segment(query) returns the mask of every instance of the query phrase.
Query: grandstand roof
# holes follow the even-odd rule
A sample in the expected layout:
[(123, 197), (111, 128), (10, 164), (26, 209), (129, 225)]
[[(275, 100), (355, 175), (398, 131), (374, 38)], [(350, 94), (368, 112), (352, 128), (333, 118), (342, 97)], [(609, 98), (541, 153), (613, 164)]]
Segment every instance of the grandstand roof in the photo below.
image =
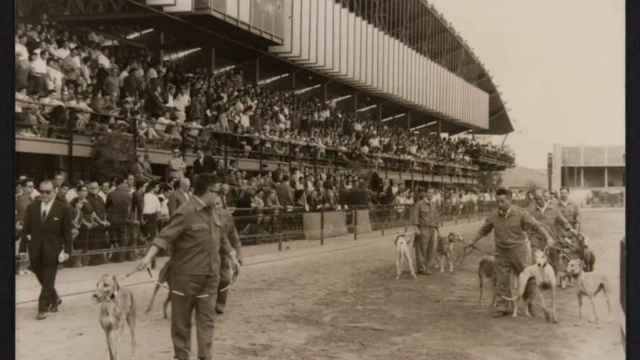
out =
[[(474, 129), (475, 134), (508, 134), (514, 130), (509, 114), (499, 90), (487, 68), (470, 47), (445, 18), (434, 7), (424, 0), (334, 0), (369, 23), (450, 71), (466, 81), (489, 94), (489, 123), (487, 129)], [(60, 21), (73, 22), (82, 25), (128, 26), (136, 28), (153, 26), (183, 40), (207, 42), (235, 61), (241, 61), (255, 55), (274, 57), (265, 50), (277, 40), (257, 33), (249, 27), (250, 32), (241, 27), (231, 25), (229, 21), (213, 15), (200, 12), (186, 13), (174, 13), (164, 16), (159, 9), (146, 8), (143, 1), (120, 0), (124, 5), (114, 13), (106, 11), (93, 14), (88, 13), (66, 12), (55, 17)], [(466, 125), (444, 118), (446, 122), (442, 129), (452, 129), (454, 133), (466, 130)], [(186, 20), (197, 28), (190, 29), (175, 24), (179, 19)], [(370, 91), (371, 96), (379, 95), (402, 106), (403, 101), (394, 97), (389, 98)], [(347, 80), (338, 78), (331, 81), (358, 88)], [(207, 31), (210, 36), (192, 36), (198, 29)], [(314, 70), (293, 64), (308, 71), (314, 72)], [(418, 31), (428, 36), (417, 36)], [(359, 89), (366, 93), (368, 89)], [(59, 2), (54, 0), (49, 3)]]

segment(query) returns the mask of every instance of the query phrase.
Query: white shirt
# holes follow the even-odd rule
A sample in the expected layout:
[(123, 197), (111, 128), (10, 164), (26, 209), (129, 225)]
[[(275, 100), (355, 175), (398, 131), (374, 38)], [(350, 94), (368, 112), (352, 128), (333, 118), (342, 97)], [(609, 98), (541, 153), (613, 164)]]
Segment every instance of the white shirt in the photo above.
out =
[(157, 195), (151, 192), (144, 194), (144, 200), (143, 213), (144, 215), (148, 215), (157, 213), (161, 211), (161, 206)]
[(19, 60), (27, 60), (27, 62), (29, 58), (29, 54), (28, 50), (25, 45), (17, 42), (15, 44), (15, 54)]
[(47, 215), (48, 217), (49, 212), (54, 201), (53, 199), (47, 203), (43, 202), (41, 204), (41, 208), (40, 213), (42, 217), (43, 212), (46, 214), (45, 219)]
[(107, 193), (106, 195), (103, 191), (99, 191), (98, 196), (103, 199), (103, 200), (106, 204), (107, 198)]
[(162, 198), (164, 201), (161, 203), (160, 208), (160, 214), (165, 217), (169, 217), (170, 216), (169, 211), (167, 198), (163, 195), (159, 195), (158, 198), (158, 199)]
[(31, 66), (34, 72), (41, 75), (45, 75), (47, 72), (48, 67), (46, 63), (42, 58), (38, 56), (36, 59), (31, 62)]
[(66, 200), (70, 203), (74, 199), (78, 196), (77, 191), (74, 189), (70, 189), (65, 195)]

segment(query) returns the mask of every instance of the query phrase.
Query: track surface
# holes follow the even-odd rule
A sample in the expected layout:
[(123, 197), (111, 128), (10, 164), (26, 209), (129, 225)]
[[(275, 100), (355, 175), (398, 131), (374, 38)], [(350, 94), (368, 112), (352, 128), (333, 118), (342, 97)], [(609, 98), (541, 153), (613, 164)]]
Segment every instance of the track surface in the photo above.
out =
[[(577, 321), (577, 302), (574, 289), (559, 290), (558, 325), (546, 324), (539, 309), (536, 318), (490, 318), (488, 307), (480, 308), (477, 303), (478, 292), (475, 271), (480, 254), (471, 255), (454, 274), (446, 273), (412, 279), (407, 276), (396, 282), (391, 235), (339, 244), (334, 243), (305, 252), (293, 250), (269, 261), (252, 261), (248, 257), (239, 282), (231, 291), (227, 312), (218, 320), (214, 342), (214, 359), (439, 359), (624, 359), (619, 333), (618, 268), (618, 242), (624, 234), (624, 211), (585, 211), (583, 231), (589, 236), (597, 257), (596, 270), (607, 273), (613, 286), (611, 297), (614, 313), (608, 317), (603, 298), (596, 301), (601, 320), (600, 324)], [(33, 320), (35, 303), (19, 304), (16, 311), (17, 360), (105, 359), (106, 355), (104, 336), (97, 322), (97, 307), (87, 294), (65, 297), (60, 312), (43, 321)], [(152, 314), (143, 314), (153, 286), (144, 284), (132, 287), (138, 306), (138, 338), (137, 359), (172, 359), (168, 320), (162, 319), (160, 305), (166, 293), (162, 290)], [(460, 231), (469, 239), (478, 227), (478, 223), (445, 228)], [(129, 359), (128, 333), (122, 340), (123, 359)], [(487, 238), (479, 244), (486, 250), (492, 249), (492, 238)], [(124, 274), (132, 264), (116, 264), (117, 271)], [(97, 267), (84, 272), (95, 272), (95, 280), (104, 270)], [(584, 312), (589, 320), (592, 312), (587, 303)], [(142, 274), (137, 280), (146, 280)]]

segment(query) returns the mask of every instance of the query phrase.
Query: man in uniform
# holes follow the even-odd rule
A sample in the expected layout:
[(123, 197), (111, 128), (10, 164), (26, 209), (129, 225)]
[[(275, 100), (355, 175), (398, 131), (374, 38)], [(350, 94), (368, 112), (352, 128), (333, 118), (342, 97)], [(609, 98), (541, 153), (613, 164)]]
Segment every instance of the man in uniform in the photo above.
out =
[[(525, 267), (531, 264), (531, 248), (524, 228), (531, 228), (546, 239), (551, 244), (553, 240), (543, 226), (524, 210), (512, 204), (512, 193), (507, 189), (501, 188), (496, 191), (497, 211), (488, 217), (471, 243), (468, 247), (474, 247), (477, 242), (494, 230), (495, 250), (496, 289), (497, 307), (493, 317), (505, 316), (509, 313), (506, 302), (502, 296), (510, 297), (512, 271), (518, 274), (523, 271)], [(532, 289), (533, 284), (528, 284), (528, 294), (533, 294)]]
[[(544, 195), (545, 193), (542, 189), (538, 188), (533, 191), (533, 201), (527, 209), (530, 215), (544, 226), (547, 231), (556, 241), (562, 240), (560, 236), (566, 232), (564, 231), (575, 233), (575, 231), (556, 205), (554, 201), (546, 199)], [(533, 248), (542, 250), (545, 246), (544, 240), (537, 236), (537, 239), (533, 233), (534, 237)]]
[(170, 246), (172, 251), (169, 263), (167, 275), (171, 290), (171, 334), (174, 347), (174, 358), (178, 360), (190, 360), (191, 338), (191, 316), (195, 309), (197, 339), (198, 359), (211, 359), (211, 353), (217, 292), (220, 276), (220, 254), (229, 254), (231, 248), (224, 234), (221, 219), (215, 207), (215, 198), (211, 188), (213, 181), (212, 176), (203, 174), (196, 177), (194, 184), (194, 196), (190, 197), (189, 201), (179, 208), (166, 226), (154, 240), (146, 255), (137, 266), (137, 271), (148, 269), (153, 259), (161, 249), (167, 250)]
[(579, 219), (579, 209), (578, 205), (573, 202), (569, 200), (569, 196), (570, 190), (566, 187), (562, 187), (560, 190), (560, 198), (558, 204), (559, 209), (562, 214), (572, 227), (577, 231), (579, 231), (580, 222)]
[[(545, 193), (542, 189), (538, 188), (533, 191), (533, 197), (534, 201), (530, 204), (527, 210), (532, 217), (538, 221), (553, 238), (560, 247), (574, 245), (571, 243), (566, 243), (565, 239), (569, 234), (576, 235), (577, 233), (560, 211), (555, 201), (546, 198)], [(564, 270), (561, 263), (560, 249), (557, 247), (551, 247), (549, 253), (549, 261), (558, 275)], [(532, 248), (541, 250), (550, 245), (541, 238), (532, 233)]]
[(424, 274), (428, 275), (432, 274), (431, 267), (437, 251), (437, 242), (438, 230), (441, 223), (440, 212), (433, 200), (433, 189), (428, 189), (426, 193), (420, 193), (420, 199), (415, 205), (414, 210), (413, 223), (417, 230), (414, 244), (416, 255), (416, 266), (418, 274)]

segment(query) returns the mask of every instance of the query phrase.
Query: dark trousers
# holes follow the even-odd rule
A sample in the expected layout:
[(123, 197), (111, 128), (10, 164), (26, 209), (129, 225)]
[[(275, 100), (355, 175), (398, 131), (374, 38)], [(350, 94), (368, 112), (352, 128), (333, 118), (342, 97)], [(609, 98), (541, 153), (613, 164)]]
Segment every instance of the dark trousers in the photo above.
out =
[[(529, 243), (522, 243), (524, 244), (508, 249), (496, 248), (495, 259), (496, 281), (496, 295), (499, 308), (508, 306), (502, 296), (511, 297), (511, 288), (512, 274), (517, 276), (528, 266), (532, 263), (531, 254), (531, 249)], [(529, 282), (527, 286), (526, 294), (533, 295), (535, 283)]]
[[(128, 243), (126, 233), (127, 224), (112, 224), (109, 231), (110, 238), (110, 242), (115, 245), (116, 249), (124, 246), (128, 246)], [(121, 252), (113, 252), (111, 259), (112, 262), (121, 262), (125, 259), (130, 260), (129, 257), (131, 255)]]
[[(89, 250), (103, 250), (108, 248), (107, 238), (106, 234), (106, 230), (103, 226), (99, 226), (94, 228), (89, 231)], [(90, 255), (88, 261), (89, 265), (103, 265), (106, 261), (104, 252), (103, 254)]]
[(195, 311), (198, 358), (207, 360), (211, 359), (211, 354), (214, 326), (216, 298), (219, 280), (217, 275), (195, 275), (169, 274), (169, 280), (171, 288), (171, 334), (174, 347), (174, 358), (180, 360), (188, 360), (191, 347), (191, 314)]
[(416, 270), (419, 272), (424, 272), (430, 269), (437, 251), (437, 233), (435, 228), (431, 227), (419, 227), (420, 235), (415, 237), (414, 245), (416, 256)]
[(57, 305), (59, 297), (55, 288), (55, 283), (58, 267), (57, 265), (44, 265), (32, 266), (32, 270), (36, 276), (41, 287), (41, 290), (38, 301), (38, 312), (47, 312), (50, 305)]

